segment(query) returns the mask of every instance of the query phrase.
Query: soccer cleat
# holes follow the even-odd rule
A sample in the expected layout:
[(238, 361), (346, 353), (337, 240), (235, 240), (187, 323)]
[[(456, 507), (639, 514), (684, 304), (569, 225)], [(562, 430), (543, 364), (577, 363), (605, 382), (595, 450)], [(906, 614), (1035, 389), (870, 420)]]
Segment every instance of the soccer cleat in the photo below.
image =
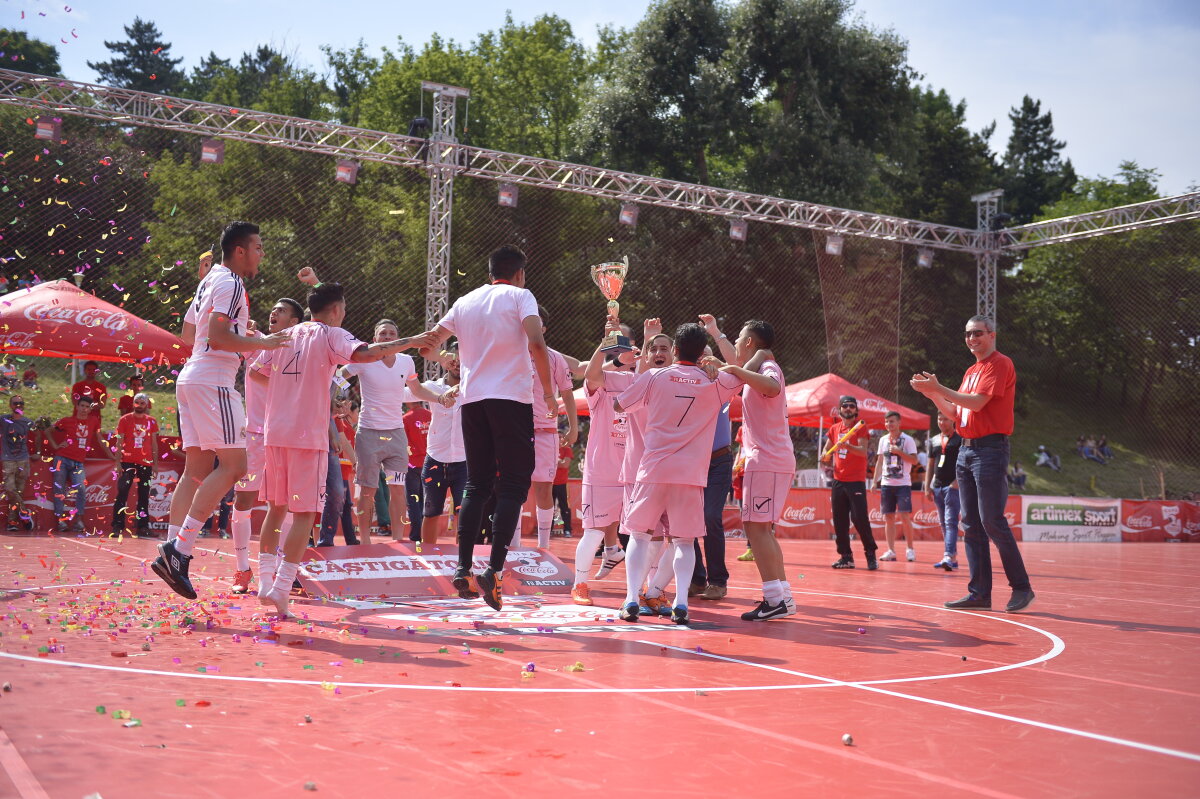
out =
[(741, 562), (753, 562), (755, 559), (754, 555), (751, 549), (748, 548), (743, 554), (740, 555), (735, 559)]
[(197, 598), (197, 594), (188, 576), (188, 568), (192, 557), (179, 553), (176, 549), (173, 542), (168, 541), (158, 544), (159, 557), (154, 560), (151, 565), (153, 571), (173, 590), (178, 594), (188, 599), (193, 600)]
[(855, 569), (855, 564), (853, 558), (841, 557), (839, 560), (832, 564), (832, 568), (837, 569)]
[(598, 572), (594, 579), (603, 579), (609, 575), (621, 562), (625, 560), (626, 554), (623, 548), (619, 548), (615, 553), (607, 553)]
[(906, 560), (909, 562), (915, 562), (916, 558), (916, 554), (914, 549), (910, 547), (906, 551)]
[(640, 596), (640, 607), (645, 608), (649, 611), (647, 615), (656, 615), (667, 616), (671, 614), (671, 607), (664, 594), (661, 594), (657, 597), (652, 598), (643, 593)]
[(469, 571), (464, 571), (460, 570), (455, 572), (452, 583), (458, 594), (459, 598), (471, 600), (479, 598), (480, 594), (479, 588), (474, 575)]
[(233, 580), (233, 586), (230, 593), (242, 595), (249, 592), (249, 587), (252, 577), (252, 571), (249, 569), (236, 571)]
[(595, 605), (590, 596), (590, 590), (587, 583), (578, 583), (572, 589), (571, 594), (573, 602), (578, 605), (589, 606)]
[(897, 556), (893, 550), (890, 549), (878, 557), (878, 560), (883, 561), (893, 561), (897, 560)]
[(688, 609), (687, 606), (677, 606), (671, 609), (670, 614), (672, 622), (678, 625), (685, 625), (689, 623)]
[(503, 573), (498, 573), (489, 568), (477, 577), (477, 583), (481, 594), (485, 602), (494, 610), (499, 611), (503, 609), (502, 585), (503, 581)]
[(764, 599), (751, 611), (741, 614), (741, 619), (745, 621), (762, 621), (791, 615), (796, 612), (794, 602), (790, 603), (786, 598), (775, 604), (771, 604)]
[(637, 602), (632, 602), (625, 604), (619, 613), (619, 618), (624, 621), (631, 622), (637, 622), (639, 618), (640, 610)]

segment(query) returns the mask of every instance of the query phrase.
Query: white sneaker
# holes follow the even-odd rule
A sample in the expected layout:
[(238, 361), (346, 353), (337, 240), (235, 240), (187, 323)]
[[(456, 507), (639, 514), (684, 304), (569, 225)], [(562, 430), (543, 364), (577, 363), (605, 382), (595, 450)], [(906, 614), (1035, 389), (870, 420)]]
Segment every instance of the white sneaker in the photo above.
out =
[(878, 557), (878, 561), (893, 561), (897, 560), (897, 556), (893, 550), (890, 549)]
[(914, 548), (908, 548), (906, 551), (906, 557), (907, 561), (911, 562), (915, 562), (916, 558), (916, 554)]
[(601, 566), (594, 579), (602, 579), (608, 576), (621, 562), (625, 560), (626, 555), (624, 548), (620, 548), (615, 552), (610, 554), (607, 551)]

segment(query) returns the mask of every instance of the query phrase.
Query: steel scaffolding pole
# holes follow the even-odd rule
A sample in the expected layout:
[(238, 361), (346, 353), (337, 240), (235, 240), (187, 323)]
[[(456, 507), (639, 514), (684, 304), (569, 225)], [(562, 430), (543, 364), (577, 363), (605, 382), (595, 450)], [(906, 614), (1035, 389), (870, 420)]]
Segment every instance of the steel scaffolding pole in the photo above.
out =
[(1137, 230), (1192, 219), (1200, 219), (1200, 192), (1192, 192), (1179, 195), (1087, 213), (1008, 228), (1000, 231), (1002, 248), (1009, 251), (1020, 252), (1036, 247), (1127, 231)]
[(977, 231), (983, 248), (975, 252), (977, 267), (977, 314), (989, 317), (995, 325), (997, 321), (997, 278), (999, 251), (996, 245), (997, 234), (993, 232), (995, 218), (999, 212), (999, 202), (1004, 193), (1001, 188), (975, 195), (971, 198), (977, 207)]

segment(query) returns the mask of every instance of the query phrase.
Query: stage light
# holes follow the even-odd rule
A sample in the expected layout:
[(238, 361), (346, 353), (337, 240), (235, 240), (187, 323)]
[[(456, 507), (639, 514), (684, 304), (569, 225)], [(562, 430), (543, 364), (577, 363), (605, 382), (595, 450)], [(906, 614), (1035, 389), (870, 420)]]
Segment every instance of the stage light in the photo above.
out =
[(624, 225), (632, 226), (636, 226), (639, 213), (639, 208), (637, 204), (633, 203), (623, 203), (620, 210), (619, 218), (619, 222)]
[(515, 208), (518, 204), (518, 195), (519, 193), (517, 184), (503, 183), (499, 187), (498, 204), (502, 207), (508, 207)]
[(729, 234), (731, 239), (741, 242), (746, 241), (748, 229), (748, 222), (743, 219), (732, 219), (730, 222)]
[(354, 185), (356, 182), (357, 176), (360, 166), (358, 162), (351, 160), (338, 160), (335, 176), (335, 181)]
[(200, 163), (218, 164), (222, 163), (224, 159), (224, 154), (225, 144), (223, 140), (215, 138), (206, 138), (202, 140), (201, 156)]
[(34, 139), (57, 141), (61, 140), (61, 132), (62, 124), (61, 119), (49, 117), (40, 116), (35, 119), (35, 128)]
[(844, 243), (844, 238), (840, 235), (833, 234), (826, 237), (825, 250), (826, 254), (836, 256), (841, 255)]
[(918, 250), (918, 256), (917, 263), (920, 268), (931, 268), (933, 261), (934, 255), (932, 250), (928, 248), (922, 248)]

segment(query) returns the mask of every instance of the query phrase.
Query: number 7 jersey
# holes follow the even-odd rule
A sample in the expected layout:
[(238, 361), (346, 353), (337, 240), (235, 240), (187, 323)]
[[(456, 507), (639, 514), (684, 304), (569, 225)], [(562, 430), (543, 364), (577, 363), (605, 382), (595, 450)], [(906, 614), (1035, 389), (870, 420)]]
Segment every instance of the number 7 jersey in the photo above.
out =
[(630, 414), (638, 414), (643, 434), (643, 452), (636, 474), (636, 482), (700, 486), (707, 484), (714, 429), (720, 409), (744, 385), (740, 379), (722, 371), (714, 381), (701, 369), (692, 364), (678, 364), (642, 373), (618, 399), (621, 408)]

